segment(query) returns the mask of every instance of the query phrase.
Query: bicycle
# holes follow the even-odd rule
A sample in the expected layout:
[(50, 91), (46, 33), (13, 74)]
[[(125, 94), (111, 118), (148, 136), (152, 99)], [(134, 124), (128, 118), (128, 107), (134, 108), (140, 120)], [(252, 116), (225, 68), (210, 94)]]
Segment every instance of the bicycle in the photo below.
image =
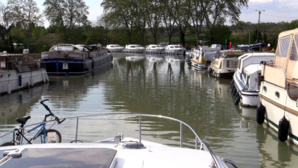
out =
[[(13, 135), (13, 140), (9, 142), (6, 142), (1, 145), (0, 146), (20, 145), (22, 145), (25, 139), (27, 143), (32, 144), (36, 139), (40, 137), (41, 141), (41, 143), (61, 143), (62, 139), (60, 132), (56, 130), (51, 128), (55, 123), (54, 121), (53, 125), (48, 129), (46, 129), (47, 118), (50, 117), (54, 117), (56, 122), (60, 124), (65, 121), (65, 118), (61, 119), (61, 120), (56, 116), (53, 114), (49, 107), (43, 103), (49, 99), (45, 99), (40, 102), (45, 108), (49, 113), (50, 114), (46, 114), (44, 120), (39, 124), (25, 133), (25, 129), (24, 126), (26, 123), (31, 117), (32, 116), (26, 116), (22, 118), (17, 118), (16, 121), (21, 124), (18, 128), (15, 128)], [(29, 133), (37, 129), (38, 127), (39, 129), (33, 137), (29, 139), (24, 134)]]

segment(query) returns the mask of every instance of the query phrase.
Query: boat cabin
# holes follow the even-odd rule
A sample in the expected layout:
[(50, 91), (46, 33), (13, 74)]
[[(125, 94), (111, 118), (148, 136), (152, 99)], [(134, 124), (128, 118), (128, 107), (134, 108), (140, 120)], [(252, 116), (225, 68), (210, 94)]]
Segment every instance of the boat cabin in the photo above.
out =
[(297, 99), (298, 97), (298, 52), (297, 54), (298, 48), (298, 29), (293, 29), (295, 30), (291, 30), (280, 33), (278, 39), (278, 43), (273, 64), (268, 64), (264, 65), (262, 71), (264, 76), (264, 80), (275, 85), (288, 90), (288, 93), (291, 98)]

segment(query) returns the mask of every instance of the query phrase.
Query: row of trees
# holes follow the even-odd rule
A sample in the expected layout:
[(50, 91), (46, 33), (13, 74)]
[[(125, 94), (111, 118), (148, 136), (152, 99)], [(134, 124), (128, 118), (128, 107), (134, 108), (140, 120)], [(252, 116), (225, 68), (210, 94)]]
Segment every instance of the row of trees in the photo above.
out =
[[(0, 4), (0, 16), (1, 20), (0, 31), (1, 44), (0, 49), (13, 52), (15, 47), (13, 47), (12, 42), (17, 43), (22, 43), (26, 47), (30, 47), (30, 45), (39, 44), (38, 48), (48, 48), (48, 46), (43, 47), (39, 45), (45, 45), (46, 41), (51, 39), (45, 39), (41, 42), (38, 40), (48, 34), (53, 33), (59, 38), (54, 41), (69, 42), (81, 42), (87, 38), (86, 30), (91, 27), (91, 23), (87, 20), (88, 8), (83, 0), (45, 0), (43, 4), (45, 7), (45, 11), (41, 12), (34, 0), (8, 0), (6, 4)], [(49, 28), (44, 28), (44, 18), (51, 24)]]
[[(292, 28), (297, 27), (298, 20), (290, 23), (281, 23), (277, 26), (273, 23), (263, 23), (260, 25), (262, 34), (257, 35), (257, 25), (255, 24), (238, 21), (241, 7), (247, 6), (247, 0), (105, 0), (100, 4), (104, 9), (104, 15), (98, 21), (96, 25), (92, 24), (87, 18), (88, 12), (88, 8), (83, 0), (45, 0), (43, 4), (46, 10), (40, 12), (35, 0), (8, 0), (6, 4), (0, 4), (0, 51), (16, 52), (20, 52), (13, 43), (22, 44), (25, 48), (29, 48), (31, 52), (40, 52), (48, 49), (53, 45), (57, 43), (91, 44), (96, 43), (100, 43), (104, 45), (110, 43), (118, 43), (123, 45), (130, 43), (138, 43), (144, 45), (151, 43), (167, 42), (172, 43), (180, 43), (186, 47), (191, 47), (198, 44), (199, 40), (208, 41), (210, 44), (215, 43), (226, 44), (231, 41), (235, 44), (241, 44), (255, 41), (257, 36), (261, 37), (274, 45), (279, 32)], [(45, 28), (44, 23), (45, 18), (50, 23), (49, 27)], [(233, 23), (230, 27), (223, 24), (227, 22)]]
[(132, 42), (131, 36), (135, 33), (139, 33), (141, 44), (145, 45), (146, 32), (149, 31), (154, 43), (158, 43), (158, 33), (160, 28), (164, 28), (167, 32), (168, 42), (171, 43), (174, 29), (178, 29), (180, 37), (180, 41), (183, 46), (185, 45), (185, 34), (189, 31), (195, 32), (196, 40), (198, 45), (203, 28), (209, 30), (212, 32), (214, 28), (222, 25), (226, 22), (236, 23), (238, 21), (241, 7), (247, 6), (247, 0), (168, 0), (103, 0), (102, 5), (105, 11), (104, 13), (103, 20), (108, 29), (116, 29), (120, 27), (125, 29), (127, 35), (128, 43)]

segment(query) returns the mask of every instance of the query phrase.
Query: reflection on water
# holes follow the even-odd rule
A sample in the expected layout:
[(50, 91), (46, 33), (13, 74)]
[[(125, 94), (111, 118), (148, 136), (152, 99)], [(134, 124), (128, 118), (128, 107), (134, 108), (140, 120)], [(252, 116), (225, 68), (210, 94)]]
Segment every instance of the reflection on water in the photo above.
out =
[[(17, 96), (7, 103), (0, 103), (3, 115), (10, 116), (10, 111), (17, 113), (12, 117), (6, 117), (0, 120), (1, 132), (7, 126), (15, 124), (14, 118), (27, 114), (32, 116), (31, 122), (41, 121), (46, 112), (39, 104), (40, 99), (50, 99), (47, 103), (55, 114), (62, 117), (89, 114), (98, 114), (104, 112), (117, 112), (159, 114), (174, 117), (186, 122), (195, 129), (202, 140), (206, 141), (213, 150), (222, 157), (234, 160), (241, 167), (292, 167), (297, 164), (297, 147), (286, 143), (278, 143), (277, 134), (269, 128), (259, 126), (255, 121), (255, 108), (244, 108), (234, 105), (234, 99), (231, 93), (230, 84), (231, 80), (213, 78), (204, 71), (196, 71), (188, 67), (183, 56), (144, 55), (120, 54), (114, 54), (113, 67), (109, 67), (94, 72), (88, 75), (76, 77), (68, 77), (50, 78), (50, 82), (47, 86), (47, 90), (26, 99), (26, 103)], [(124, 136), (131, 136), (138, 137), (138, 118), (124, 118), (117, 120), (110, 118), (103, 118), (100, 123), (85, 119), (80, 127), (80, 132), (87, 130), (89, 131), (83, 136), (87, 138), (97, 134), (102, 139), (115, 136), (119, 133), (124, 133)], [(144, 119), (143, 130), (143, 137), (149, 140), (156, 139), (169, 144), (177, 144), (179, 140), (179, 125), (162, 121)], [(74, 121), (69, 120), (60, 125), (57, 129), (65, 133), (64, 141), (74, 140), (67, 131), (74, 132)], [(195, 139), (190, 132), (186, 130), (183, 132), (185, 145), (191, 146)], [(138, 60), (126, 60), (131, 56), (138, 56)], [(31, 92), (37, 92), (38, 88), (33, 88)], [(88, 141), (94, 141), (91, 137)]]
[(0, 119), (0, 128), (2, 129), (1, 125), (4, 125), (11, 124), (15, 123), (16, 118), (24, 116), (30, 113), (34, 107), (34, 104), (40, 99), (41, 95), (45, 93), (46, 89), (48, 88), (48, 84), (41, 84), (43, 85), (38, 85), (34, 87), (34, 89), (23, 90), (16, 92), (11, 93), (13, 94), (7, 95), (1, 95), (0, 98), (0, 105), (1, 109), (0, 114), (1, 118)]

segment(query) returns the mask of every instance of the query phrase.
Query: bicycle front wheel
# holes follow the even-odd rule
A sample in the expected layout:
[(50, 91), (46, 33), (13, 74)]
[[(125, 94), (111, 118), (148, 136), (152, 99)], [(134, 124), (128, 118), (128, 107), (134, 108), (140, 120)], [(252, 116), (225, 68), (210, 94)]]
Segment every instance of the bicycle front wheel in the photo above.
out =
[(62, 139), (60, 132), (54, 129), (49, 129), (47, 130), (46, 131), (46, 135), (45, 139), (43, 136), (44, 136), (44, 132), (42, 130), (41, 132), (37, 137), (36, 139), (41, 137), (43, 140), (43, 137), (45, 141), (45, 142), (42, 143), (61, 143)]

